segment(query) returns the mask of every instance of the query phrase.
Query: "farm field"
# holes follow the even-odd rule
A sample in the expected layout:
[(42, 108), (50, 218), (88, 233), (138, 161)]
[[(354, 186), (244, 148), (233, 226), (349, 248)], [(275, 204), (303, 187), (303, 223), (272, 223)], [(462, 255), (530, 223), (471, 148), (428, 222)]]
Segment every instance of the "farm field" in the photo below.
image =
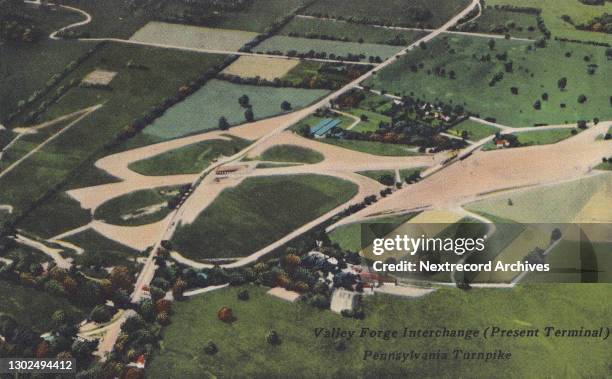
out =
[(79, 317), (84, 317), (86, 313), (85, 308), (79, 308), (71, 304), (65, 299), (53, 296), (46, 292), (41, 291), (14, 284), (4, 280), (0, 280), (0, 313), (8, 314), (14, 317), (20, 324), (30, 327), (38, 333), (44, 333), (49, 331), (52, 326), (52, 322), (51, 315), (58, 310), (63, 310), (67, 312), (73, 313)]
[(27, 5), (27, 13), (32, 19), (32, 23), (38, 26), (43, 34), (40, 40), (35, 42), (22, 44), (6, 43), (0, 44), (0, 104), (0, 123), (15, 110), (19, 101), (28, 99), (34, 92), (43, 88), (48, 80), (55, 74), (60, 72), (72, 61), (78, 58), (95, 45), (95, 43), (67, 41), (53, 41), (48, 39), (47, 35), (58, 28), (81, 20), (82, 16), (76, 13), (60, 9), (52, 9), (43, 12), (34, 6)]
[(259, 77), (270, 81), (284, 76), (301, 63), (297, 60), (265, 57), (249, 56), (242, 56), (221, 72), (221, 73), (239, 76), (243, 78), (252, 78)]
[[(31, 212), (30, 206), (43, 196), (50, 196), (49, 190), (60, 184), (70, 187), (69, 178), (79, 182), (81, 177), (87, 177), (86, 170), (98, 170), (93, 167), (94, 159), (107, 153), (105, 146), (116, 139), (117, 134), (135, 119), (168, 97), (175, 95), (178, 88), (186, 82), (196, 79), (205, 73), (207, 69), (221, 62), (224, 56), (113, 44), (106, 44), (57, 85), (67, 85), (73, 79), (79, 80), (98, 68), (118, 73), (111, 83), (113, 91), (79, 87), (73, 88), (41, 116), (40, 121), (48, 120), (80, 110), (85, 97), (89, 105), (104, 103), (102, 107), (76, 124), (69, 130), (51, 142), (0, 179), (0, 191), (3, 195), (3, 202), (15, 206), (15, 218), (25, 212)], [(79, 207), (66, 209), (55, 209), (67, 217), (61, 221), (53, 217), (51, 224), (71, 224), (74, 219), (78, 219)], [(126, 63), (130, 60), (138, 64), (145, 64), (156, 69), (143, 70), (126, 68)], [(57, 229), (55, 225), (43, 229)], [(55, 207), (47, 203), (43, 207)], [(76, 213), (72, 217), (69, 209)], [(33, 223), (41, 224), (42, 220)]]
[(248, 141), (233, 137), (229, 140), (210, 140), (190, 145), (158, 155), (152, 157), (145, 160), (138, 161), (129, 165), (130, 169), (143, 175), (152, 176), (176, 175), (181, 174), (195, 174), (200, 172), (210, 165), (213, 160), (221, 156), (230, 156), (249, 145)]
[(586, 31), (576, 30), (574, 26), (564, 21), (561, 17), (564, 15), (569, 15), (575, 24), (586, 23), (595, 17), (600, 16), (604, 13), (612, 14), (612, 3), (606, 2), (600, 6), (592, 6), (581, 3), (579, 0), (538, 0), (537, 4), (531, 0), (491, 0), (487, 1), (487, 6), (504, 5), (511, 5), (521, 7), (536, 7), (542, 9), (542, 16), (547, 27), (551, 32), (553, 37), (557, 37), (587, 41), (605, 42), (610, 43), (611, 37), (604, 33), (597, 33)]
[[(609, 186), (612, 181), (612, 174), (605, 173), (599, 175), (556, 185), (537, 188), (520, 190), (515, 193), (496, 196), (467, 205), (466, 208), (476, 213), (487, 214), (521, 223), (571, 223), (583, 208), (598, 191)], [(512, 200), (512, 205), (508, 205), (508, 199)]]
[(413, 146), (402, 145), (398, 144), (391, 144), (373, 141), (349, 140), (330, 138), (323, 138), (318, 140), (320, 142), (327, 143), (344, 148), (374, 155), (389, 156), (405, 156), (420, 155)]
[(469, 2), (465, 0), (382, 0), (374, 2), (367, 0), (319, 0), (305, 10), (304, 14), (319, 15), (335, 18), (349, 18), (372, 24), (418, 27), (437, 27), (445, 23), (467, 6)]
[[(492, 51), (486, 39), (461, 36), (445, 36), (428, 44), (426, 50), (418, 49), (400, 59), (365, 82), (376, 90), (386, 90), (391, 93), (404, 94), (430, 101), (440, 100), (447, 103), (460, 104), (470, 111), (479, 114), (481, 118), (491, 117), (499, 123), (511, 126), (532, 126), (536, 124), (559, 124), (597, 117), (604, 120), (612, 117), (608, 93), (598, 84), (612, 73), (612, 66), (606, 57), (606, 49), (587, 45), (549, 41), (545, 48), (530, 47), (528, 42), (497, 40)], [(558, 83), (565, 77), (568, 84), (561, 90)], [(506, 72), (508, 62), (512, 62), (512, 72)], [(585, 96), (583, 103), (578, 102), (581, 95)], [(450, 79), (452, 70), (455, 74), (456, 79)], [(512, 94), (512, 87), (516, 88), (517, 95)], [(503, 78), (495, 82), (495, 76)], [(587, 72), (594, 69), (592, 75)], [(548, 62), (555, 62), (554, 66)]]
[(251, 254), (282, 237), (301, 226), (351, 199), (357, 192), (357, 187), (350, 182), (325, 176), (311, 175), (300, 176), (253, 178), (246, 180), (234, 188), (226, 190), (207, 208), (199, 216), (193, 224), (179, 226), (172, 240), (175, 249), (188, 258), (199, 260), (208, 258), (227, 257), (243, 257)]
[(284, 36), (273, 36), (255, 47), (254, 52), (266, 53), (279, 52), (285, 55), (290, 55), (289, 52), (293, 51), (299, 54), (305, 54), (313, 51), (316, 53), (326, 53), (328, 59), (333, 59), (336, 57), (346, 57), (349, 55), (362, 55), (362, 61), (367, 61), (370, 56), (375, 57), (379, 57), (384, 60), (398, 52), (403, 47), (366, 43), (332, 41), (328, 40), (304, 38)]
[(324, 160), (323, 155), (313, 150), (293, 145), (277, 145), (267, 150), (262, 153), (260, 159), (264, 161), (298, 163), (305, 163), (312, 164), (320, 162)]
[(539, 29), (537, 23), (537, 16), (535, 15), (499, 9), (487, 6), (479, 18), (471, 22), (466, 23), (458, 27), (457, 30), (470, 32), (502, 34), (503, 35), (508, 34), (513, 37), (535, 39), (543, 37), (543, 35)]
[(295, 10), (305, 4), (305, 0), (252, 0), (246, 9), (240, 12), (223, 12), (218, 18), (211, 20), (209, 26), (213, 27), (242, 30), (263, 33), (270, 25), (288, 15)]
[(149, 22), (129, 39), (133, 41), (190, 48), (214, 50), (225, 51), (238, 51), (243, 45), (251, 40), (258, 35), (257, 33), (235, 30), (209, 28), (196, 26), (158, 22)]
[[(468, 292), (447, 288), (440, 289), (429, 296), (408, 300), (380, 295), (364, 297), (365, 321), (353, 320), (300, 303), (292, 304), (267, 295), (263, 287), (249, 286), (223, 289), (175, 304), (173, 323), (163, 330), (164, 343), (147, 368), (147, 377), (164, 378), (173, 375), (188, 377), (207, 375), (222, 377), (235, 375), (249, 377), (260, 375), (273, 376), (281, 373), (294, 377), (366, 377), (373, 372), (415, 377), (446, 376), (470, 376), (477, 370), (481, 376), (495, 376), (500, 369), (522, 376), (546, 376), (552, 372), (551, 366), (541, 364), (547, 362), (572, 376), (605, 376), (607, 351), (606, 344), (594, 344), (586, 339), (561, 339), (553, 345), (543, 335), (529, 340), (510, 338), (480, 341), (456, 339), (454, 347), (468, 351), (501, 349), (512, 352), (513, 359), (501, 361), (496, 365), (483, 365), (477, 361), (465, 361), (460, 366), (445, 360), (443, 364), (424, 364), (421, 359), (404, 362), (363, 360), (364, 351), (436, 351), (436, 341), (423, 338), (410, 340), (409, 345), (404, 339), (354, 338), (346, 342), (346, 351), (334, 350), (335, 339), (314, 337), (314, 328), (339, 328), (360, 331), (362, 327), (374, 329), (401, 329), (408, 319), (410, 329), (432, 329), (431, 320), (438, 320), (439, 324), (451, 329), (474, 327), (493, 324), (505, 329), (524, 327), (542, 327), (554, 319), (569, 328), (591, 327), (605, 323), (608, 318), (607, 310), (601, 306), (601, 298), (610, 291), (610, 285), (520, 285), (511, 291), (490, 289), (474, 289)], [(221, 322), (216, 318), (217, 310), (223, 306), (231, 307), (237, 320), (230, 324)], [(276, 330), (282, 343), (274, 347), (264, 341), (269, 330)], [(201, 349), (212, 340), (220, 349), (214, 356), (206, 355)], [(243, 289), (249, 290), (250, 301), (237, 301), (237, 292)], [(236, 365), (246, 355), (252, 358)], [(542, 353), (532, 354), (534, 348)]]
[(225, 116), (229, 123), (234, 125), (246, 122), (244, 115), (245, 110), (238, 102), (239, 97), (246, 94), (249, 98), (256, 119), (264, 118), (282, 113), (281, 104), (285, 100), (292, 104), (293, 109), (298, 109), (308, 105), (329, 92), (322, 90), (313, 90), (305, 89), (265, 87), (249, 85), (241, 85), (219, 80), (211, 80), (205, 86), (182, 102), (171, 108), (161, 117), (152, 124), (144, 129), (144, 133), (162, 139), (170, 139), (213, 129), (218, 127), (218, 119)]
[(168, 206), (167, 202), (174, 197), (179, 194), (179, 187), (164, 187), (162, 188), (150, 189), (138, 191), (110, 200), (95, 210), (94, 218), (115, 225), (131, 226), (144, 225), (156, 222), (161, 220), (172, 211)]
[(279, 34), (282, 35), (298, 37), (319, 38), (322, 36), (331, 36), (346, 42), (358, 42), (378, 44), (385, 44), (399, 46), (406, 46), (424, 35), (424, 32), (419, 31), (391, 29), (387, 28), (353, 23), (342, 21), (301, 17), (296, 17), (281, 30)]
[(475, 142), (495, 134), (496, 133), (501, 130), (493, 126), (487, 125), (473, 121), (468, 119), (456, 125), (447, 131), (449, 133), (461, 137), (464, 131), (468, 133), (468, 140)]

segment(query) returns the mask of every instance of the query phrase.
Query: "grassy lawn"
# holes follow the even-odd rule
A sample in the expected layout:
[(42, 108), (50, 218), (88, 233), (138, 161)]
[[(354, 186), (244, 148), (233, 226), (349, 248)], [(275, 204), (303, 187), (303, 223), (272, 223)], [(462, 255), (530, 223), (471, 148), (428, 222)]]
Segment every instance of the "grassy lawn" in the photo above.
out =
[(230, 136), (230, 140), (209, 140), (190, 145), (148, 158), (148, 159), (135, 162), (129, 165), (130, 169), (143, 175), (152, 176), (176, 175), (181, 174), (195, 174), (202, 171), (211, 164), (213, 160), (221, 156), (231, 156), (249, 145), (249, 141)]
[(236, 187), (224, 191), (196, 220), (193, 224), (179, 226), (173, 238), (174, 247), (186, 257), (194, 259), (237, 257), (247, 256), (277, 240), (296, 229), (351, 199), (357, 193), (357, 187), (350, 182), (325, 176), (310, 175), (255, 178), (246, 180)]
[[(482, 118), (492, 117), (502, 124), (514, 126), (532, 126), (540, 123), (559, 124), (597, 117), (605, 120), (612, 116), (608, 93), (600, 83), (612, 74), (612, 67), (605, 55), (606, 49), (587, 45), (549, 41), (546, 47), (527, 50), (530, 43), (517, 41), (497, 40), (492, 51), (488, 45), (488, 39), (459, 36), (446, 36), (430, 42), (425, 50), (416, 49), (365, 82), (376, 89), (398, 94), (405, 94), (430, 101), (440, 100), (452, 104), (461, 104)], [(567, 78), (567, 85), (563, 91), (558, 88), (558, 81), (563, 77)], [(500, 72), (504, 78), (491, 87), (492, 79)], [(505, 63), (513, 62), (512, 72), (506, 72)], [(586, 95), (587, 99), (583, 104), (578, 101), (579, 95)], [(444, 76), (435, 73), (437, 68), (446, 70)], [(450, 79), (450, 71), (456, 72), (456, 79)], [(535, 110), (535, 104), (539, 101), (541, 110)], [(513, 95), (511, 91), (514, 86), (519, 94)], [(588, 72), (590, 67), (596, 70), (591, 76)], [(481, 58), (491, 57), (490, 61)]]
[(13, 316), (20, 324), (31, 327), (35, 331), (42, 334), (50, 330), (52, 323), (51, 315), (58, 310), (62, 310), (76, 314), (79, 317), (84, 317), (87, 310), (78, 308), (72, 305), (65, 299), (53, 296), (47, 292), (40, 291), (30, 288), (17, 285), (11, 282), (0, 280), (0, 313), (5, 313)]
[(556, 36), (564, 38), (575, 39), (586, 41), (610, 42), (610, 36), (604, 33), (597, 33), (586, 31), (577, 30), (574, 26), (564, 21), (560, 16), (570, 15), (575, 24), (585, 23), (597, 16), (601, 16), (604, 13), (612, 14), (612, 3), (606, 2), (601, 6), (594, 6), (586, 5), (577, 0), (540, 0), (536, 2), (529, 0), (489, 0), (485, 3), (490, 6), (501, 5), (512, 5), (522, 7), (534, 7), (542, 9), (542, 16), (546, 25), (554, 37)]
[[(114, 140), (117, 133), (150, 108), (162, 102), (165, 98), (175, 95), (180, 86), (203, 75), (207, 70), (222, 61), (223, 56), (112, 44), (107, 44), (58, 84), (65, 85), (73, 79), (79, 80), (97, 68), (119, 72), (111, 83), (112, 91), (77, 87), (67, 93), (42, 116), (42, 121), (71, 113), (87, 105), (104, 103), (103, 107), (82, 120), (21, 164), (14, 170), (0, 180), (0, 190), (4, 202), (15, 206), (17, 215), (21, 214), (50, 190), (71, 178), (79, 183), (81, 177), (96, 177), (84, 173), (89, 168), (96, 171), (92, 163), (107, 152), (104, 145)], [(126, 68), (126, 62), (131, 61), (148, 66), (148, 70)], [(72, 217), (59, 208), (55, 211), (66, 214), (67, 220), (62, 222), (70, 223)], [(64, 186), (71, 188), (70, 182)]]
[(392, 170), (372, 170), (370, 171), (366, 171), (356, 172), (359, 174), (380, 182), (380, 183), (385, 184), (380, 180), (382, 176), (390, 176), (393, 178), (393, 182), (395, 182), (395, 172)]
[(244, 30), (262, 33), (271, 24), (289, 14), (305, 3), (305, 0), (252, 0), (245, 10), (240, 12), (225, 12), (221, 17), (214, 21), (208, 26), (231, 29)]
[(364, 133), (369, 131), (373, 132), (379, 130), (379, 126), (381, 122), (390, 125), (392, 120), (389, 116), (386, 116), (379, 113), (366, 110), (359, 108), (353, 108), (347, 111), (347, 112), (359, 118), (366, 117), (366, 121), (362, 121), (355, 126), (352, 131)]
[(172, 211), (167, 205), (167, 201), (176, 196), (179, 192), (179, 187), (161, 187), (163, 188), (150, 189), (138, 191), (110, 200), (95, 210), (94, 218), (98, 219), (110, 224), (128, 226), (144, 225), (156, 222), (161, 220)]
[(467, 131), (468, 135), (468, 140), (475, 142), (495, 134), (497, 132), (501, 129), (492, 126), (486, 125), (467, 119), (447, 131), (448, 133), (462, 137), (462, 132)]
[(548, 130), (517, 133), (516, 134), (520, 143), (525, 146), (534, 145), (538, 145), (553, 144), (568, 138), (572, 137), (572, 129), (565, 128), (563, 129), (554, 129)]
[[(177, 303), (171, 325), (164, 329), (161, 349), (147, 368), (147, 376), (153, 378), (179, 376), (184, 378), (215, 377), (315, 377), (326, 378), (349, 377), (474, 377), (495, 377), (502, 370), (517, 377), (581, 376), (602, 377), (607, 374), (609, 351), (605, 342), (571, 338), (481, 338), (467, 339), (392, 338), (388, 340), (356, 336), (346, 342), (346, 351), (334, 350), (335, 338), (315, 338), (314, 328), (343, 328), (360, 332), (361, 328), (403, 330), (450, 328), (455, 329), (483, 329), (492, 325), (507, 329), (543, 328), (552, 324), (559, 328), (598, 328), (607, 323), (609, 311), (600, 303), (610, 290), (610, 285), (523, 285), (510, 290), (476, 289), (469, 291), (445, 288), (425, 297), (413, 300), (378, 295), (364, 298), (365, 321), (358, 321), (302, 304), (291, 304), (265, 294), (265, 288), (248, 286), (250, 301), (237, 301), (237, 294), (243, 287), (224, 289)], [(375, 361), (363, 359), (365, 350), (380, 352), (442, 352), (450, 354), (448, 360)], [(454, 360), (451, 354), (454, 348), (469, 351), (492, 351), (498, 349), (512, 352), (512, 359), (486, 364), (476, 360)], [(216, 311), (223, 306), (229, 306), (237, 319), (229, 325), (217, 320)], [(282, 343), (274, 347), (266, 343), (265, 337), (269, 330), (276, 330)], [(218, 346), (219, 352), (212, 357), (204, 353), (203, 348), (210, 339)]]
[[(367, 0), (319, 0), (306, 9), (307, 14), (321, 14), (336, 18), (341, 17), (362, 20), (368, 23), (386, 25), (390, 24), (398, 26), (415, 26), (436, 27), (442, 25), (466, 7), (470, 3), (465, 0), (382, 0), (374, 2)], [(429, 16), (419, 20), (415, 15), (415, 9), (430, 11)]]
[[(529, 189), (515, 193), (496, 196), (470, 204), (466, 207), (471, 211), (488, 214), (521, 223), (571, 223), (582, 209), (599, 190), (606, 187), (610, 182), (612, 176), (605, 174), (561, 184), (533, 189)], [(512, 205), (508, 205), (508, 199), (512, 199)]]
[(416, 40), (424, 34), (423, 32), (406, 30), (397, 30), (389, 29), (367, 25), (362, 25), (346, 22), (330, 20), (296, 17), (280, 31), (281, 35), (291, 35), (304, 37), (315, 36), (332, 36), (350, 42), (361, 42), (379, 44), (388, 44), (399, 45), (399, 41), (406, 42), (402, 45), (407, 45)]
[(205, 86), (182, 102), (171, 108), (151, 125), (146, 128), (143, 133), (161, 138), (169, 139), (205, 131), (217, 128), (219, 118), (225, 116), (231, 125), (245, 123), (245, 110), (238, 102), (239, 97), (246, 94), (249, 98), (256, 119), (264, 118), (283, 113), (281, 109), (281, 102), (288, 101), (296, 109), (306, 106), (328, 93), (324, 90), (314, 90), (306, 89), (265, 87), (249, 85), (240, 85), (220, 80), (211, 80)]
[[(337, 243), (343, 250), (347, 250), (355, 252), (361, 251), (362, 247), (368, 246), (374, 238), (386, 235), (394, 230), (399, 226), (414, 217), (417, 214), (407, 214), (409, 215), (392, 216), (378, 219), (374, 221), (344, 225), (331, 231), (328, 235), (332, 243)], [(362, 232), (368, 233), (362, 236)], [(367, 226), (367, 228), (362, 228), (362, 226)]]
[(595, 167), (595, 169), (608, 171), (612, 171), (612, 163), (610, 162), (603, 162), (601, 163)]
[(509, 34), (513, 37), (536, 39), (543, 36), (537, 25), (537, 16), (529, 14), (497, 9), (490, 7), (486, 7), (480, 17), (474, 21), (460, 26), (459, 30), (464, 31), (484, 33), (503, 34)]
[(314, 150), (292, 145), (279, 145), (270, 148), (261, 155), (260, 159), (264, 161), (282, 162), (301, 163), (308, 163), (312, 164), (320, 162), (324, 160), (323, 155)]
[(82, 208), (78, 202), (64, 193), (59, 193), (44, 201), (30, 212), (21, 221), (18, 225), (23, 229), (42, 237), (47, 238), (57, 235), (65, 231), (79, 227), (88, 223), (91, 221), (91, 215), (89, 211)]
[(378, 56), (384, 59), (397, 53), (402, 47), (379, 44), (351, 42), (346, 42), (316, 39), (284, 36), (273, 36), (255, 47), (254, 51), (264, 53), (279, 51), (285, 54), (290, 51), (295, 51), (298, 53), (307, 53), (312, 50), (318, 53), (326, 53), (329, 58), (331, 53), (337, 56), (360, 55), (365, 55), (364, 62), (370, 56)]
[(413, 147), (399, 144), (389, 144), (372, 141), (348, 140), (329, 138), (323, 138), (318, 140), (318, 141), (330, 144), (344, 148), (370, 154), (384, 156), (407, 156), (418, 155), (418, 153), (413, 150)]

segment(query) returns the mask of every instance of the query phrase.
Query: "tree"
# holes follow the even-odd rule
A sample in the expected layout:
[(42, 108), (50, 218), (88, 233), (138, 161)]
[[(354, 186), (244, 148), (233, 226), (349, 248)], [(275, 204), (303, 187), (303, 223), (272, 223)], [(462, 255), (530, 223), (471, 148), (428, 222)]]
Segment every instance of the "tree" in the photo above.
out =
[(167, 312), (162, 312), (157, 315), (156, 320), (160, 325), (165, 326), (169, 325), (170, 321), (170, 320), (169, 316)]
[(488, 45), (490, 49), (490, 50), (494, 50), (495, 49), (496, 41), (492, 38), (488, 41)]
[(239, 291), (237, 296), (239, 300), (245, 301), (249, 300), (250, 296), (248, 290), (244, 289), (240, 291)]
[(222, 116), (223, 117), (220, 117), (218, 122), (218, 126), (220, 130), (226, 130), (230, 128), (230, 125), (226, 117)]
[(239, 105), (240, 104), (243, 108), (247, 108), (250, 107), (250, 101), (249, 97), (245, 94), (238, 98)]
[(534, 109), (539, 110), (541, 109), (541, 102), (538, 98), (534, 104), (534, 106), (533, 104)]
[(578, 99), (578, 103), (582, 104), (586, 102), (587, 100), (587, 96), (583, 94), (582, 94), (580, 95), (579, 95)]
[(96, 305), (90, 314), (90, 319), (95, 322), (98, 323), (104, 323), (108, 321), (112, 318), (112, 313), (110, 309), (110, 308), (105, 305)]
[(284, 111), (290, 111), (292, 108), (292, 104), (287, 101), (283, 101), (281, 104), (281, 110)]
[(133, 278), (129, 271), (128, 267), (122, 266), (117, 266), (112, 269), (109, 278), (114, 289), (118, 289), (131, 290), (133, 282)]
[(254, 114), (252, 108), (249, 108), (245, 111), (244, 116), (247, 122), (253, 122), (254, 120)]
[(281, 342), (280, 337), (276, 331), (272, 330), (271, 330), (267, 333), (266, 338), (266, 342), (270, 344), (271, 345), (279, 345)]
[(567, 85), (567, 78), (565, 77), (563, 77), (559, 79), (557, 85), (558, 83), (558, 87), (561, 91), (565, 90), (565, 89)]
[(552, 231), (551, 236), (551, 243), (557, 241), (562, 237), (562, 233), (560, 229), (558, 228), (556, 228)]
[(210, 339), (204, 347), (204, 352), (209, 355), (213, 355), (217, 353), (218, 351), (217, 345), (211, 340)]

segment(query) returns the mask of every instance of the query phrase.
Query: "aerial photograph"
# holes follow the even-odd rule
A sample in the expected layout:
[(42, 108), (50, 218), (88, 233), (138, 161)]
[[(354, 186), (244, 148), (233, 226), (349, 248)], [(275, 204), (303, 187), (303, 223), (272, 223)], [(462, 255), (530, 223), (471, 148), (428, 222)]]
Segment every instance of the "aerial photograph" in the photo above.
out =
[(0, 0), (0, 378), (158, 379), (211, 378), (612, 378), (612, 0)]

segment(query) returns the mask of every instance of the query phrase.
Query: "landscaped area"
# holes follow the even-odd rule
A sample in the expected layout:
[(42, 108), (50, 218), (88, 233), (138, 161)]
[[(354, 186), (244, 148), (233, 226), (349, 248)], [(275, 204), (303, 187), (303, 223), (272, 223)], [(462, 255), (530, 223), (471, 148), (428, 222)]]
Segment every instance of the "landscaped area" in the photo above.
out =
[(463, 24), (457, 28), (460, 31), (509, 35), (512, 37), (536, 39), (544, 36), (538, 26), (537, 15), (523, 12), (500, 9), (493, 8), (492, 6), (487, 6), (483, 11), (481, 16), (473, 21)]
[(293, 145), (277, 145), (263, 152), (260, 159), (264, 161), (298, 163), (307, 163), (311, 164), (320, 162), (324, 159), (323, 155), (311, 149)]
[(418, 151), (415, 147), (398, 144), (392, 144), (372, 141), (348, 140), (329, 138), (319, 139), (320, 142), (326, 143), (348, 149), (370, 154), (384, 156), (406, 156), (419, 155)]
[[(154, 378), (164, 378), (175, 375), (186, 377), (208, 375), (221, 377), (230, 376), (284, 375), (295, 377), (365, 377), (386, 373), (420, 377), (441, 376), (470, 376), (477, 372), (483, 376), (497, 376), (500, 369), (522, 376), (545, 376), (551, 372), (547, 362), (572, 376), (606, 376), (608, 350), (605, 342), (571, 338), (559, 339), (553, 344), (543, 335), (527, 340), (519, 338), (453, 339), (453, 349), (488, 351), (498, 349), (512, 352), (512, 359), (499, 361), (494, 365), (483, 365), (481, 361), (465, 361), (455, 365), (450, 351), (439, 347), (439, 341), (422, 338), (401, 339), (363, 338), (355, 337), (345, 341), (345, 350), (335, 348), (339, 341), (334, 338), (315, 338), (315, 328), (337, 328), (361, 331), (361, 328), (411, 330), (432, 329), (432, 320), (449, 329), (479, 328), (483, 325), (495, 325), (504, 329), (545, 327), (553, 319), (565, 328), (597, 328), (608, 321), (608, 312), (601, 302), (610, 290), (609, 285), (528, 285), (515, 287), (511, 290), (475, 289), (468, 291), (444, 288), (424, 297), (412, 300), (377, 295), (364, 298), (365, 321), (354, 320), (304, 304), (292, 304), (267, 295), (262, 287), (250, 286), (229, 288), (196, 297), (176, 304), (172, 324), (163, 331), (164, 342), (161, 349), (147, 367), (147, 376)], [(449, 354), (448, 360), (415, 360), (401, 361), (363, 359), (365, 349), (377, 352), (401, 351), (422, 353), (439, 351)], [(226, 323), (217, 320), (217, 311), (223, 306), (231, 308), (235, 317), (234, 322)], [(268, 344), (265, 337), (270, 330), (277, 331), (281, 341), (279, 345)], [(203, 349), (210, 340), (219, 348), (215, 355), (207, 355)], [(250, 300), (238, 300), (237, 295), (243, 288), (249, 290)], [(589, 364), (583, 361), (583, 356), (589, 356)], [(533, 348), (541, 353), (534, 355)]]
[(311, 175), (253, 178), (246, 180), (236, 187), (225, 191), (207, 208), (199, 216), (193, 224), (179, 226), (172, 241), (175, 249), (188, 258), (199, 260), (208, 258), (229, 257), (242, 257), (247, 256), (290, 233), (294, 230), (351, 199), (356, 193), (357, 187), (350, 182), (325, 176)]
[(152, 176), (176, 175), (181, 174), (196, 174), (202, 171), (207, 167), (215, 160), (222, 156), (231, 156), (249, 145), (249, 141), (244, 140), (234, 137), (228, 137), (228, 139), (220, 139), (208, 140), (157, 155), (147, 159), (135, 162), (129, 165), (130, 169), (143, 175)]
[(400, 59), (365, 82), (373, 88), (401, 95), (406, 95), (431, 101), (440, 100), (448, 104), (459, 104), (483, 118), (491, 118), (502, 124), (519, 127), (540, 124), (562, 124), (595, 118), (607, 119), (612, 117), (608, 94), (599, 83), (612, 74), (612, 66), (606, 56), (606, 49), (589, 45), (548, 41), (545, 47), (537, 47), (529, 42), (497, 40), (492, 43), (487, 38), (474, 38), (462, 36), (444, 36), (427, 44), (425, 49), (418, 49)]
[(468, 140), (475, 142), (484, 139), (502, 130), (493, 126), (487, 125), (474, 121), (467, 119), (448, 130), (448, 133), (461, 137), (466, 136)]
[(110, 224), (129, 226), (145, 225), (162, 220), (172, 209), (168, 202), (180, 195), (180, 187), (164, 187), (162, 188), (150, 189), (138, 191), (110, 200), (95, 210), (94, 218)]
[(145, 134), (164, 139), (169, 139), (205, 131), (217, 128), (221, 117), (225, 117), (229, 123), (233, 125), (245, 123), (245, 108), (241, 106), (238, 100), (242, 95), (247, 95), (250, 101), (255, 120), (283, 113), (281, 107), (282, 101), (288, 101), (295, 110), (306, 106), (329, 92), (322, 90), (265, 87), (250, 85), (240, 85), (220, 80), (211, 80), (205, 86), (182, 102), (170, 109), (162, 116), (144, 130)]

